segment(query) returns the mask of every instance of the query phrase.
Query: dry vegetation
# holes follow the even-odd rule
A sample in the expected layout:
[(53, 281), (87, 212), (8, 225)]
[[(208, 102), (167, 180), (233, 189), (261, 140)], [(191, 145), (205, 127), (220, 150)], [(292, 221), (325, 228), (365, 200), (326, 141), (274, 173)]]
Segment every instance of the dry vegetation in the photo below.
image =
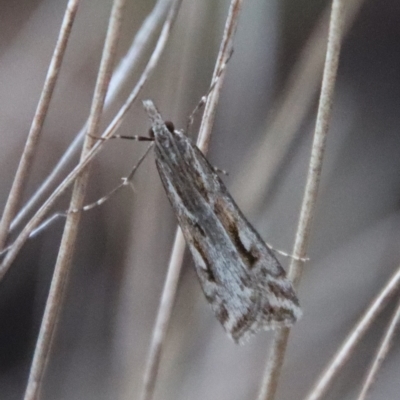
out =
[[(234, 41), (234, 54), (228, 65), (220, 96), (208, 154), (212, 163), (230, 172), (224, 180), (247, 217), (274, 248), (309, 256), (297, 288), (304, 315), (291, 331), (276, 395), (258, 395), (275, 333), (260, 333), (246, 345), (238, 347), (227, 338), (201, 293), (190, 256), (185, 253), (171, 316), (156, 378), (154, 399), (210, 400), (269, 399), (363, 399), (362, 389), (373, 358), (384, 359), (368, 398), (398, 399), (399, 349), (396, 331), (398, 312), (399, 250), (398, 192), (400, 163), (398, 54), (400, 6), (394, 1), (335, 0), (335, 4), (347, 3), (341, 19), (345, 31), (333, 101), (333, 111), (309, 241), (293, 249), (306, 184), (316, 120), (331, 7), (331, 1), (279, 1), (244, 0)], [(52, 280), (52, 292), (59, 299), (53, 311), (60, 309), (52, 340), (41, 342), (44, 356), (51, 343), (40, 399), (150, 399), (151, 385), (143, 396), (143, 377), (177, 226), (150, 155), (134, 177), (134, 192), (126, 189), (101, 206), (83, 214), (74, 240), (77, 217), (67, 224), (68, 238), (62, 241), (64, 218), (26, 242), (7, 268), (0, 267), (0, 354), (0, 391), (2, 399), (23, 399), (27, 382), (40, 378), (46, 358), (35, 361), (37, 375), (29, 374)], [(144, 135), (149, 123), (139, 100), (153, 98), (164, 117), (180, 128), (202, 95), (207, 91), (218, 55), (231, 1), (158, 1), (161, 12), (155, 24), (152, 1), (80, 1), (73, 23), (48, 110), (33, 121), (68, 1), (17, 1), (0, 3), (1, 89), (0, 128), (1, 202), (4, 210), (29, 130), (40, 134), (40, 140), (32, 148), (33, 162), (20, 177), (22, 200), (14, 203), (19, 211), (30, 200), (89, 117), (89, 132), (100, 134), (105, 131), (138, 83), (146, 83), (119, 126), (118, 134)], [(86, 200), (74, 198), (75, 204), (92, 202), (113, 188), (137, 161), (147, 144), (109, 141), (91, 164)], [(6, 243), (12, 244), (54, 187), (12, 228)], [(145, 47), (133, 55), (134, 68), (120, 69), (138, 31)], [(80, 146), (54, 181), (58, 185), (79, 161)], [(51, 207), (51, 213), (67, 209), (71, 194), (71, 188)], [(101, 108), (112, 69), (120, 72), (111, 82), (103, 114)], [(199, 114), (191, 132), (194, 137), (201, 123)], [(177, 7), (177, 17), (168, 12), (171, 3)], [(57, 286), (53, 278), (56, 262), (58, 274)], [(101, 55), (107, 36), (108, 50)], [(283, 258), (281, 262), (289, 267), (290, 260)], [(35, 397), (27, 392), (25, 400)]]

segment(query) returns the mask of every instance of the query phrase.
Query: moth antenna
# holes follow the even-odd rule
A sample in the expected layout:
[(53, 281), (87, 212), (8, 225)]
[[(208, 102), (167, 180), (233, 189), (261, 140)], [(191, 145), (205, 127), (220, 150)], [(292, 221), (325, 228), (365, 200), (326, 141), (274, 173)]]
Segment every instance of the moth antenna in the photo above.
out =
[(196, 115), (206, 103), (208, 97), (215, 87), (219, 79), (226, 68), (227, 65), (233, 53), (233, 48), (226, 60), (221, 66), (217, 72), (217, 73), (210, 86), (206, 94), (202, 96), (200, 100), (188, 118), (185, 132), (188, 135), (191, 127), (194, 121), (194, 119)]

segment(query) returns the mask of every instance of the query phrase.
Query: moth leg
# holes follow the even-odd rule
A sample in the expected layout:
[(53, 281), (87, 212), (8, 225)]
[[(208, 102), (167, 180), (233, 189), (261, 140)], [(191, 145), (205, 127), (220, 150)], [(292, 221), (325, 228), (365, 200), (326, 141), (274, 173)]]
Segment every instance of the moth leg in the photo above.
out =
[(305, 262), (310, 260), (308, 257), (304, 258), (298, 257), (282, 251), (276, 249), (270, 244), (266, 242), (267, 247), (268, 247), (275, 252), (283, 256), (291, 258), (297, 261), (300, 261)]
[(112, 190), (104, 196), (98, 200), (92, 203), (86, 205), (79, 209), (71, 209), (64, 212), (57, 213), (53, 215), (47, 219), (35, 229), (30, 233), (29, 238), (33, 238), (43, 231), (51, 225), (57, 220), (63, 217), (67, 217), (71, 213), (77, 213), (83, 211), (88, 211), (101, 205), (108, 200), (117, 192), (123, 187), (131, 183), (126, 176), (125, 178), (122, 178), (122, 182)]
[(113, 195), (124, 187), (129, 186), (133, 188), (132, 180), (135, 173), (139, 167), (146, 157), (153, 146), (152, 142), (137, 163), (126, 177), (121, 178), (122, 182), (104, 196), (98, 200), (92, 203), (86, 205), (79, 209), (70, 209), (65, 212), (57, 213), (53, 215), (47, 219), (35, 229), (31, 233), (28, 238), (31, 238), (35, 236), (45, 229), (54, 222), (61, 217), (66, 217), (70, 213), (77, 213), (83, 211), (87, 211), (97, 207), (101, 205), (110, 199)]
[(196, 115), (201, 109), (205, 104), (210, 93), (212, 92), (225, 69), (233, 53), (233, 50), (232, 50), (225, 62), (220, 68), (217, 72), (215, 77), (211, 83), (211, 84), (207, 92), (204, 96), (202, 96), (200, 100), (188, 118), (185, 132), (188, 134), (193, 123), (194, 119)]
[(140, 141), (154, 141), (154, 138), (147, 136), (141, 136), (135, 135), (131, 136), (123, 135), (114, 135), (107, 138), (100, 137), (92, 135), (89, 135), (91, 138), (102, 141), (107, 141), (110, 139), (124, 139)]
[(217, 173), (224, 174), (222, 175), (229, 176), (229, 172), (225, 170), (218, 168), (220, 167), (213, 166), (213, 170)]

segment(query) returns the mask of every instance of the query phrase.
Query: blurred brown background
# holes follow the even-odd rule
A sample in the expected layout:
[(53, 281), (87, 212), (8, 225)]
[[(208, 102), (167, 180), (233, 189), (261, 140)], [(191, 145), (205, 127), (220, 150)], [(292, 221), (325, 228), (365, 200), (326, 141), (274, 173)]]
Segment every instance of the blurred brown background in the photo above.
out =
[[(309, 255), (311, 259), (300, 284), (299, 295), (305, 317), (293, 328), (277, 399), (302, 399), (359, 316), (399, 264), (400, 126), (400, 2), (366, 0), (345, 39), (340, 64), (334, 109)], [(84, 214), (66, 298), (43, 388), (42, 399), (135, 399), (141, 385), (142, 371), (177, 225), (150, 156), (135, 177), (135, 193), (127, 189), (101, 207)], [(261, 185), (268, 172), (250, 176), (245, 173), (265, 135), (265, 127), (279, 109), (279, 101), (293, 67), (324, 9), (331, 3), (326, 1), (283, 1), (245, 0), (235, 43), (235, 51), (228, 67), (209, 154), (210, 161), (231, 174), (224, 179), (247, 217), (273, 247), (291, 252), (306, 177), (317, 99), (312, 97), (313, 105), (302, 122), (281, 166), (260, 200), (253, 201), (247, 187)], [(245, 346), (238, 347), (228, 339), (206, 303), (187, 254), (156, 391), (156, 399), (255, 399), (270, 344), (271, 333), (260, 333)], [(0, 131), (1, 205), (5, 203), (43, 83), (67, 1), (0, 1)], [(2, 399), (22, 399), (62, 231), (61, 221), (27, 244), (0, 286), (0, 391)], [(184, 1), (170, 41), (155, 74), (139, 98), (153, 98), (165, 118), (173, 120), (178, 127), (185, 127), (187, 116), (208, 88), (223, 29), (229, 1)], [(111, 1), (81, 2), (26, 194), (27, 200), (61, 155), (87, 117), (107, 25)], [(111, 141), (93, 163), (89, 203), (114, 187), (138, 158), (146, 145)], [(350, 399), (357, 395), (363, 375), (395, 304), (385, 310), (332, 387), (327, 399)], [(375, 385), (371, 398), (398, 399), (399, 347), (396, 339)], [(154, 3), (145, 0), (128, 1), (119, 52), (122, 57)], [(120, 134), (145, 134), (149, 124), (138, 101), (121, 128)], [(121, 104), (138, 78), (139, 72), (133, 73), (124, 92), (103, 116), (104, 128)], [(274, 157), (278, 131), (264, 159)], [(67, 196), (57, 206), (63, 211), (69, 202)]]

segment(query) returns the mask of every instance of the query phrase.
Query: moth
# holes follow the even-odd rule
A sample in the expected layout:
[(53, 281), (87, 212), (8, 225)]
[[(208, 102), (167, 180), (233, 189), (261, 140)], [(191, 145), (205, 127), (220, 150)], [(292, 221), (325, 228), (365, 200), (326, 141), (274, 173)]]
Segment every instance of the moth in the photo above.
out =
[(163, 185), (193, 258), (196, 271), (203, 291), (216, 316), (229, 336), (237, 343), (242, 343), (250, 336), (260, 330), (290, 326), (301, 316), (301, 309), (292, 285), (274, 254), (257, 232), (246, 219), (230, 195), (221, 179), (202, 153), (182, 131), (175, 130), (171, 123), (165, 123), (157, 109), (151, 100), (145, 100), (143, 104), (151, 123), (155, 152), (155, 161)]

